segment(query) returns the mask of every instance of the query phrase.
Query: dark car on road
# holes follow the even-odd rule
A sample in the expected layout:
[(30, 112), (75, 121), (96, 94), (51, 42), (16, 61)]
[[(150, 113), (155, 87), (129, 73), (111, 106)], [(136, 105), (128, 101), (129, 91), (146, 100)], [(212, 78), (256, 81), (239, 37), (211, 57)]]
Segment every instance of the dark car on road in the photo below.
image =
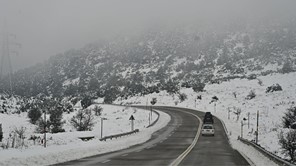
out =
[(206, 112), (204, 116), (203, 123), (206, 124), (213, 124), (214, 123), (213, 116), (210, 112)]

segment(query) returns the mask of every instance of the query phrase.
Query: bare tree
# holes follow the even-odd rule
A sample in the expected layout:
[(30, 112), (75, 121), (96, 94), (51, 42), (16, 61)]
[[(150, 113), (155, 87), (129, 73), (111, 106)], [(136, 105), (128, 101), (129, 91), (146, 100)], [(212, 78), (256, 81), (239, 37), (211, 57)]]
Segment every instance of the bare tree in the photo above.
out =
[(76, 115), (71, 118), (70, 122), (77, 130), (78, 131), (88, 131), (92, 130), (92, 128), (94, 125), (94, 118), (91, 112), (92, 111), (85, 109), (87, 110), (79, 110)]
[(16, 148), (19, 147), (23, 147), (24, 145), (24, 141), (25, 137), (26, 127), (21, 126), (20, 128), (14, 128), (14, 129), (11, 135), (9, 136), (12, 137), (12, 145), (13, 149), (15, 146)]

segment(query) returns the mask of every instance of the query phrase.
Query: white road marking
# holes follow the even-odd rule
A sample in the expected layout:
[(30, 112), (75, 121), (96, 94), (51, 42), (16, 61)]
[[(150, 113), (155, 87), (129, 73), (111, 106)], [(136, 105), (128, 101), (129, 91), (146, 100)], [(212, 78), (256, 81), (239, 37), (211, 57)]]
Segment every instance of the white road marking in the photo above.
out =
[(100, 163), (106, 163), (112, 160), (106, 160)]
[(180, 155), (179, 154), (178, 158), (173, 161), (170, 165), (171, 166), (178, 166), (185, 157), (186, 157), (196, 144), (200, 135), (201, 127), (201, 119), (196, 115), (192, 113), (184, 111), (181, 111), (189, 114), (190, 114), (197, 118), (199, 122), (199, 127), (196, 135), (193, 141), (189, 147)]
[(127, 156), (129, 154), (122, 154), (124, 155), (120, 155), (123, 156)]

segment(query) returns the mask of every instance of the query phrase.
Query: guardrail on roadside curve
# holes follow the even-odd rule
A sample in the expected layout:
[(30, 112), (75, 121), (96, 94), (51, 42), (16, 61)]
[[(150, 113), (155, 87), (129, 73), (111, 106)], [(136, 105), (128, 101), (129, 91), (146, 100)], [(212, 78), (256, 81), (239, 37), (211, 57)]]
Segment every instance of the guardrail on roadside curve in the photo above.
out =
[(154, 109), (153, 111), (156, 115), (157, 113), (157, 119), (151, 123), (151, 124), (146, 127), (147, 128), (151, 127), (155, 125), (159, 119), (160, 114), (156, 111)]
[(129, 132), (117, 134), (108, 136), (106, 136), (100, 139), (100, 141), (106, 141), (108, 139), (112, 140), (113, 139), (114, 139), (128, 135), (129, 135), (139, 132), (139, 129), (135, 129), (135, 130)]
[(252, 146), (260, 152), (271, 160), (280, 165), (285, 166), (296, 166), (295, 164), (293, 164), (286, 160), (268, 151), (259, 145), (254, 142), (244, 139), (240, 137), (238, 137), (239, 140), (244, 143), (248, 145), (251, 145)]

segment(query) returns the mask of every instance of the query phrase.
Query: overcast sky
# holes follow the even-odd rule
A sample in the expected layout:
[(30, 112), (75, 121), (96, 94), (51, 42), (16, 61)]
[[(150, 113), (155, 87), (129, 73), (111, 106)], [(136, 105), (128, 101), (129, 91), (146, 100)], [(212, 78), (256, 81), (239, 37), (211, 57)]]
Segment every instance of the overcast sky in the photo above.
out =
[(29, 66), (43, 61), (52, 55), (58, 54), (72, 48), (80, 48), (87, 44), (103, 38), (112, 37), (118, 34), (126, 34), (143, 30), (151, 26), (162, 24), (166, 25), (181, 24), (185, 24), (196, 21), (205, 22), (213, 22), (232, 17), (235, 15), (239, 18), (264, 17), (268, 15), (289, 15), (296, 10), (296, 0), (144, 0), (44, 0), (0, 0), (0, 27), (2, 27), (4, 20), (6, 20), (9, 32), (17, 35), (17, 42), (21, 43), (23, 47), (19, 50), (20, 56), (12, 56), (13, 62), (14, 70)]

